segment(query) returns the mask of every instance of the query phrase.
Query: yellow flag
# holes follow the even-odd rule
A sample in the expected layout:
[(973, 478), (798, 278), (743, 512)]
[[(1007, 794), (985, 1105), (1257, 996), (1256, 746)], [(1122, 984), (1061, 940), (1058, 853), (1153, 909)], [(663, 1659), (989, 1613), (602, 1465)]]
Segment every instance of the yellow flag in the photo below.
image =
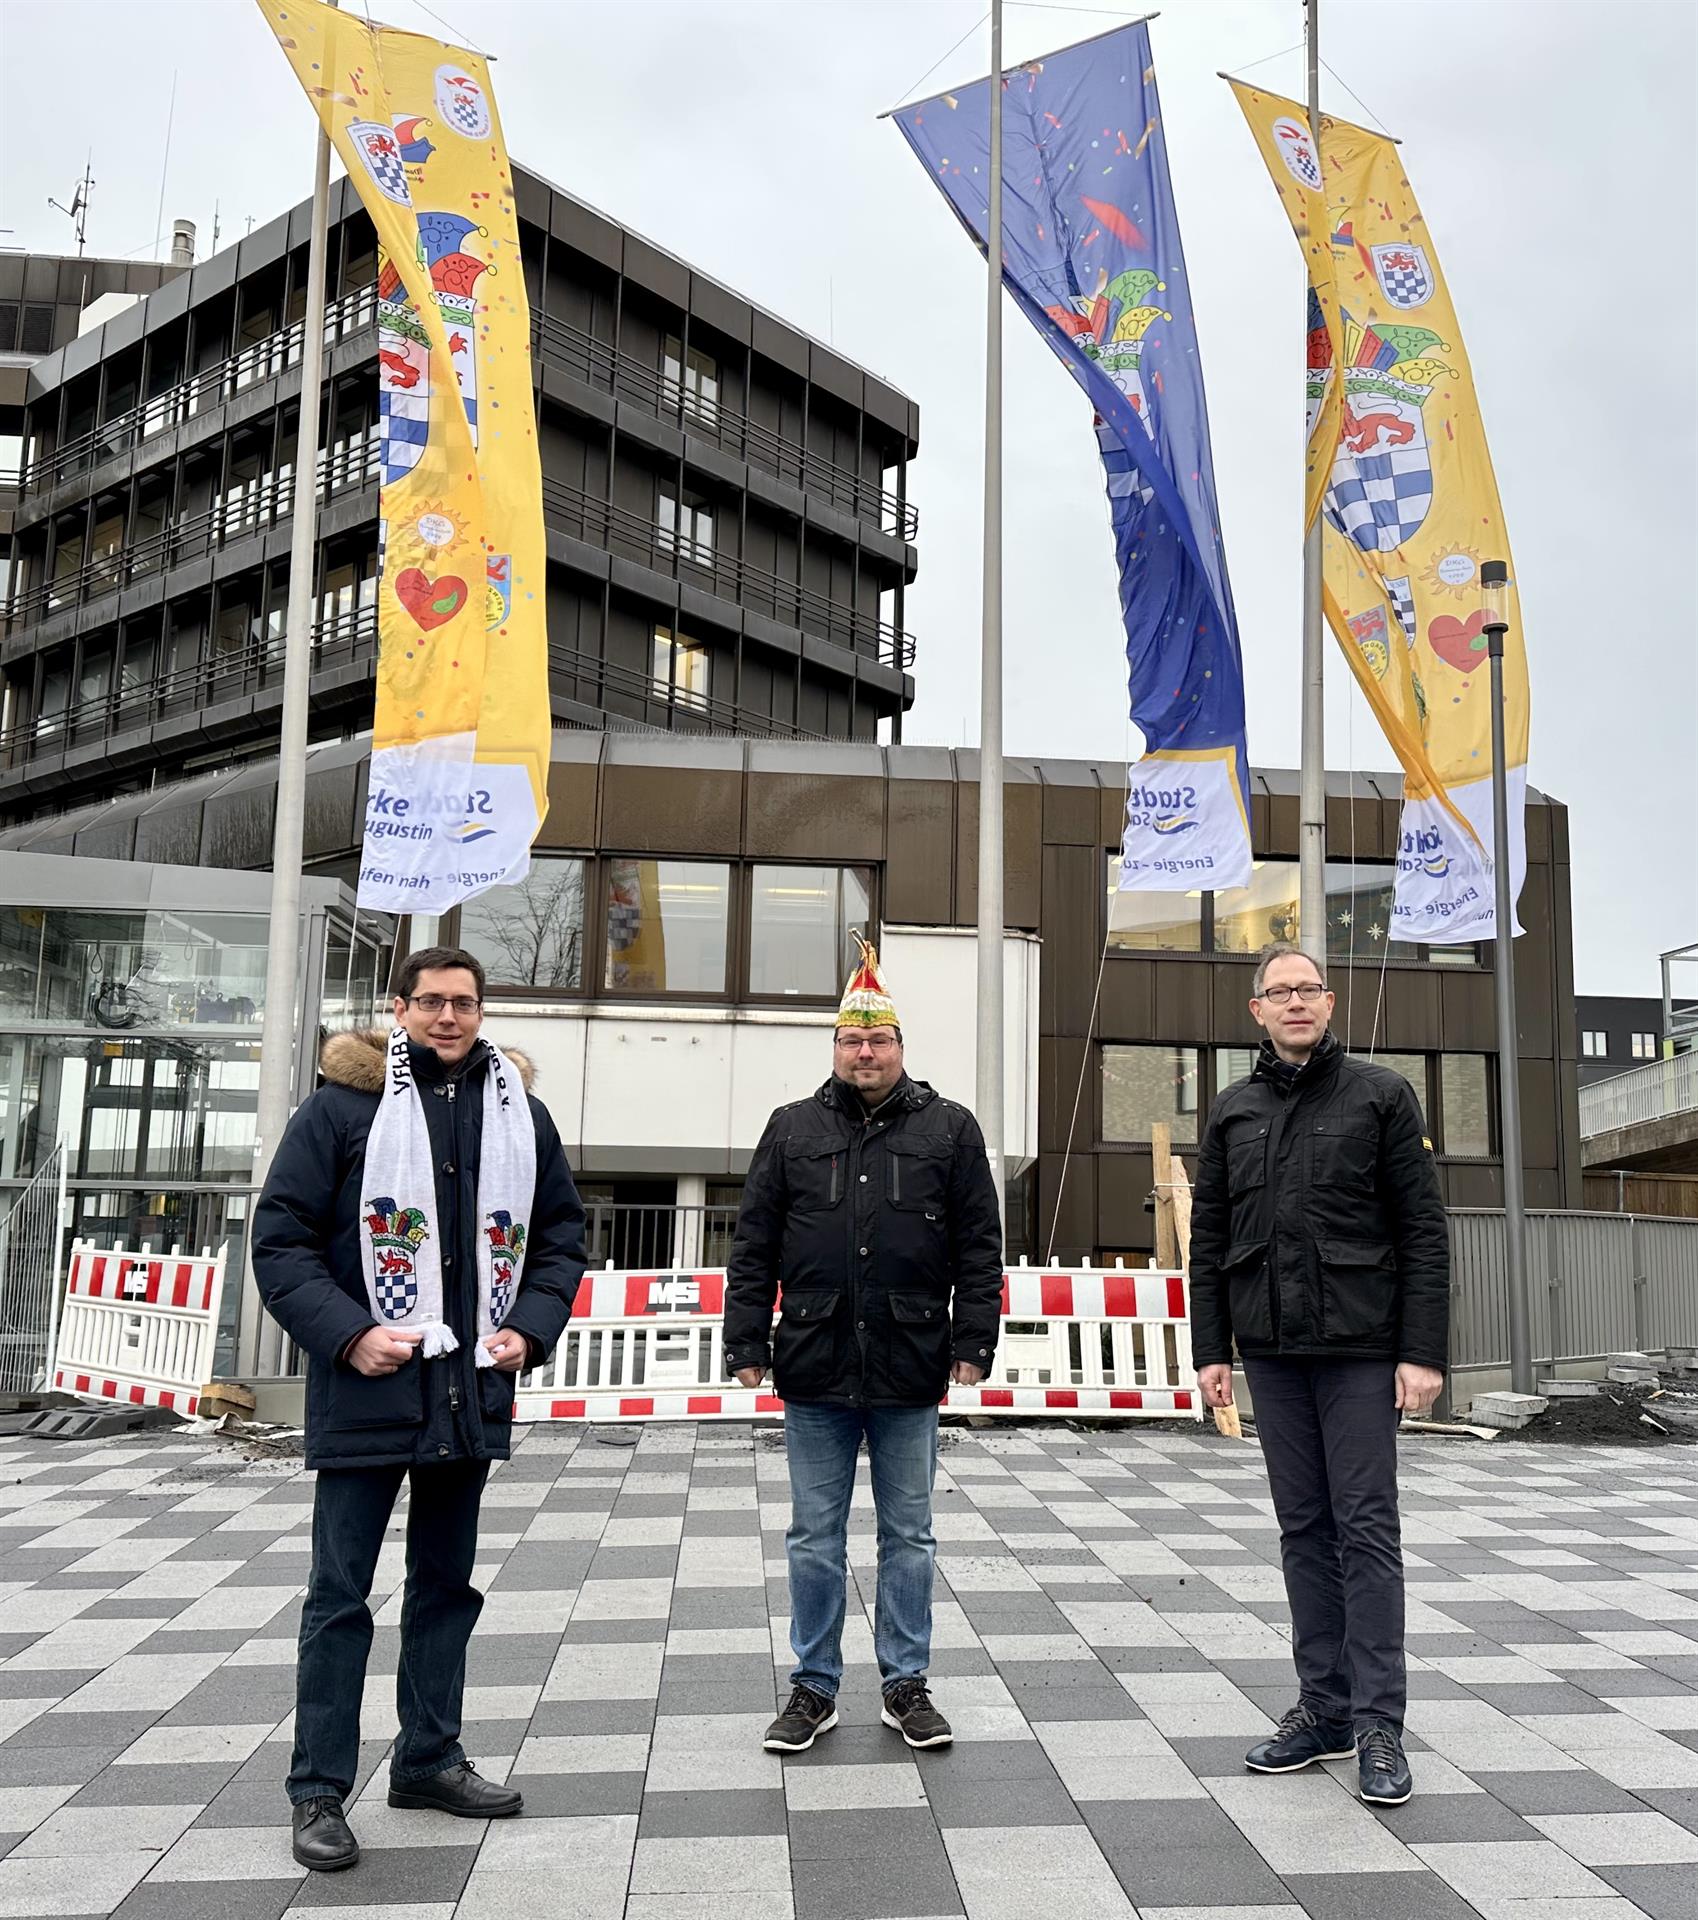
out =
[(359, 903), (386, 911), (439, 913), (491, 886), (522, 879), (545, 810), (551, 727), (547, 669), (545, 543), (530, 361), (530, 326), (511, 173), (485, 60), (474, 52), (306, 0), (257, 0), (327, 131), (377, 232), (381, 482), (378, 683)]
[[(1307, 387), (1310, 423), (1308, 514), (1324, 511), (1325, 614), (1406, 775), (1392, 937), (1439, 945), (1493, 938), (1491, 710), (1480, 566), (1511, 556), (1469, 363), (1432, 239), (1391, 139), (1324, 116), (1317, 155), (1300, 105), (1235, 81), (1232, 86), (1305, 252), (1311, 292)], [(1512, 900), (1524, 878), (1528, 684), (1514, 568), (1510, 563), (1504, 671)]]

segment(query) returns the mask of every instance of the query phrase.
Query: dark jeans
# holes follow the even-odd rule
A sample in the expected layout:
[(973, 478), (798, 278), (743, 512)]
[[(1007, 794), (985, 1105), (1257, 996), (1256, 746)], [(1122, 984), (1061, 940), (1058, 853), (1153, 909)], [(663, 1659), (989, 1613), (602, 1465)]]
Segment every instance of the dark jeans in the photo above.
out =
[(1402, 1729), (1406, 1698), (1403, 1571), (1398, 1508), (1394, 1362), (1257, 1358), (1244, 1362), (1281, 1537), (1283, 1570), (1292, 1619), (1294, 1656), (1302, 1701), (1326, 1719), (1353, 1723), (1358, 1732), (1377, 1721)]
[(487, 1462), (457, 1461), (444, 1464), (320, 1470), (315, 1491), (312, 1563), (299, 1636), (295, 1744), (286, 1788), (292, 1804), (318, 1797), (349, 1798), (357, 1776), (362, 1693), (374, 1625), (367, 1601), (380, 1548), (403, 1478), (411, 1478), (406, 1542), (406, 1576), (396, 1694), (400, 1731), (391, 1756), (391, 1780), (398, 1784), (423, 1779), (465, 1759), (459, 1742), (467, 1644), (482, 1607), (482, 1597), (470, 1584)]
[(883, 1688), (924, 1674), (929, 1659), (935, 1544), (932, 1527), (932, 1497), (938, 1450), (938, 1407), (863, 1409), (790, 1403), (785, 1408), (785, 1437), (793, 1516), (786, 1540), (791, 1610), (791, 1644), (797, 1660), (790, 1681), (835, 1699), (843, 1673), (841, 1638), (846, 1613), (848, 1521), (860, 1444), (865, 1436), (877, 1522), (878, 1568), (874, 1639)]

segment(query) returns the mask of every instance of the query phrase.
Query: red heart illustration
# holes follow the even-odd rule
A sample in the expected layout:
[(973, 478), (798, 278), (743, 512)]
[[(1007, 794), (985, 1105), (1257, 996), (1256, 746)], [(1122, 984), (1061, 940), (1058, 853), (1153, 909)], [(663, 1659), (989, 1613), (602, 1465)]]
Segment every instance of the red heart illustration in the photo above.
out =
[(1477, 668), (1486, 652), (1488, 638), (1482, 630), (1487, 617), (1486, 610), (1480, 609), (1471, 614), (1465, 622), (1449, 615), (1441, 614), (1428, 623), (1427, 636), (1433, 651), (1446, 663), (1461, 672), (1472, 672)]
[(429, 631), (450, 621), (466, 605), (467, 589), (465, 581), (457, 576), (445, 576), (432, 580), (419, 567), (404, 569), (395, 578), (396, 595), (422, 631)]

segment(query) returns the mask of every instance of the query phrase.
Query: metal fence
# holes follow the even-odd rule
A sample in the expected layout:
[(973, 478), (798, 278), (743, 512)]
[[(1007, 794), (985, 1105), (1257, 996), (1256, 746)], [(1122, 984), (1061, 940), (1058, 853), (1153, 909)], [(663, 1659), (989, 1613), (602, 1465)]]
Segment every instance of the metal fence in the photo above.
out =
[[(1698, 1221), (1578, 1212), (1536, 1211), (1528, 1213), (1528, 1263), (1533, 1350), (1537, 1366), (1597, 1359), (1613, 1352), (1659, 1350), (1669, 1345), (1698, 1345)], [(1504, 1215), (1501, 1211), (1452, 1210), (1450, 1219), (1452, 1254), (1452, 1370), (1456, 1373), (1502, 1368), (1508, 1364)]]
[(1698, 1109), (1698, 1050), (1653, 1062), (1579, 1089), (1580, 1126), (1583, 1139), (1602, 1133)]
[(61, 1139), (0, 1221), (0, 1396), (26, 1395), (41, 1386), (58, 1314), (62, 1230), (66, 1205), (66, 1145)]

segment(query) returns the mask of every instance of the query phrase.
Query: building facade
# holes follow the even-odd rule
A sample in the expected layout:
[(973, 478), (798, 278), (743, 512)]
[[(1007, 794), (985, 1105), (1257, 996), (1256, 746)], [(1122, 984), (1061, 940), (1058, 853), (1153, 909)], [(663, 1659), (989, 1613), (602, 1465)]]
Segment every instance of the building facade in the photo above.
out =
[[(852, 929), (880, 935), (915, 1074), (970, 1102), (975, 1080), (976, 754), (931, 747), (703, 739), (565, 730), (556, 734), (549, 812), (527, 882), (467, 902), (440, 930), (478, 953), (488, 968), (490, 1029), (537, 1060), (543, 1092), (596, 1208), (691, 1214), (721, 1234), (691, 1241), (703, 1254), (719, 1247), (766, 1113), (822, 1083)], [(1248, 1068), (1258, 1034), (1247, 1009), (1255, 951), (1297, 926), (1298, 779), (1266, 770), (1252, 778), (1253, 883), (1227, 894), (1119, 895), (1110, 891), (1124, 805), (1123, 767), (1010, 759), (1006, 793), (1006, 1166), (1011, 1253), (1038, 1259), (1144, 1259), (1153, 1245), (1151, 1124), (1165, 1121), (1182, 1155), (1192, 1155), (1213, 1098)], [(1501, 1205), (1492, 947), (1420, 950), (1387, 940), (1400, 802), (1397, 776), (1337, 776), (1328, 801), (1327, 944), (1339, 1039), (1406, 1074), (1423, 1105), (1449, 1205)], [(1528, 868), (1516, 952), (1525, 1190), (1531, 1207), (1581, 1205), (1566, 809), (1535, 793), (1527, 806)], [(274, 765), (252, 766), (14, 829), (0, 843), (43, 853), (256, 868), (269, 860)], [(319, 749), (308, 764), (308, 855), (317, 874), (345, 878), (355, 870), (366, 764), (363, 742)], [(686, 1256), (668, 1226), (659, 1239), (597, 1248), (657, 1263)]]
[[(903, 597), (917, 566), (906, 468), (917, 447), (917, 409), (892, 387), (536, 176), (514, 168), (533, 342), (547, 540), (551, 695), (555, 724), (844, 740), (896, 738), (914, 693)], [(143, 789), (272, 749), (280, 704), (309, 209), (303, 203), (28, 367), (8, 597), (0, 627), (0, 823)], [(374, 233), (346, 179), (332, 185), (311, 699), (312, 739), (325, 743), (369, 730), (375, 648), (379, 380), (400, 376), (378, 364)]]
[(1618, 1075), (1662, 1057), (1664, 1050), (1664, 1005), (1659, 996), (1578, 996), (1575, 1002), (1575, 1041), (1581, 1086)]

